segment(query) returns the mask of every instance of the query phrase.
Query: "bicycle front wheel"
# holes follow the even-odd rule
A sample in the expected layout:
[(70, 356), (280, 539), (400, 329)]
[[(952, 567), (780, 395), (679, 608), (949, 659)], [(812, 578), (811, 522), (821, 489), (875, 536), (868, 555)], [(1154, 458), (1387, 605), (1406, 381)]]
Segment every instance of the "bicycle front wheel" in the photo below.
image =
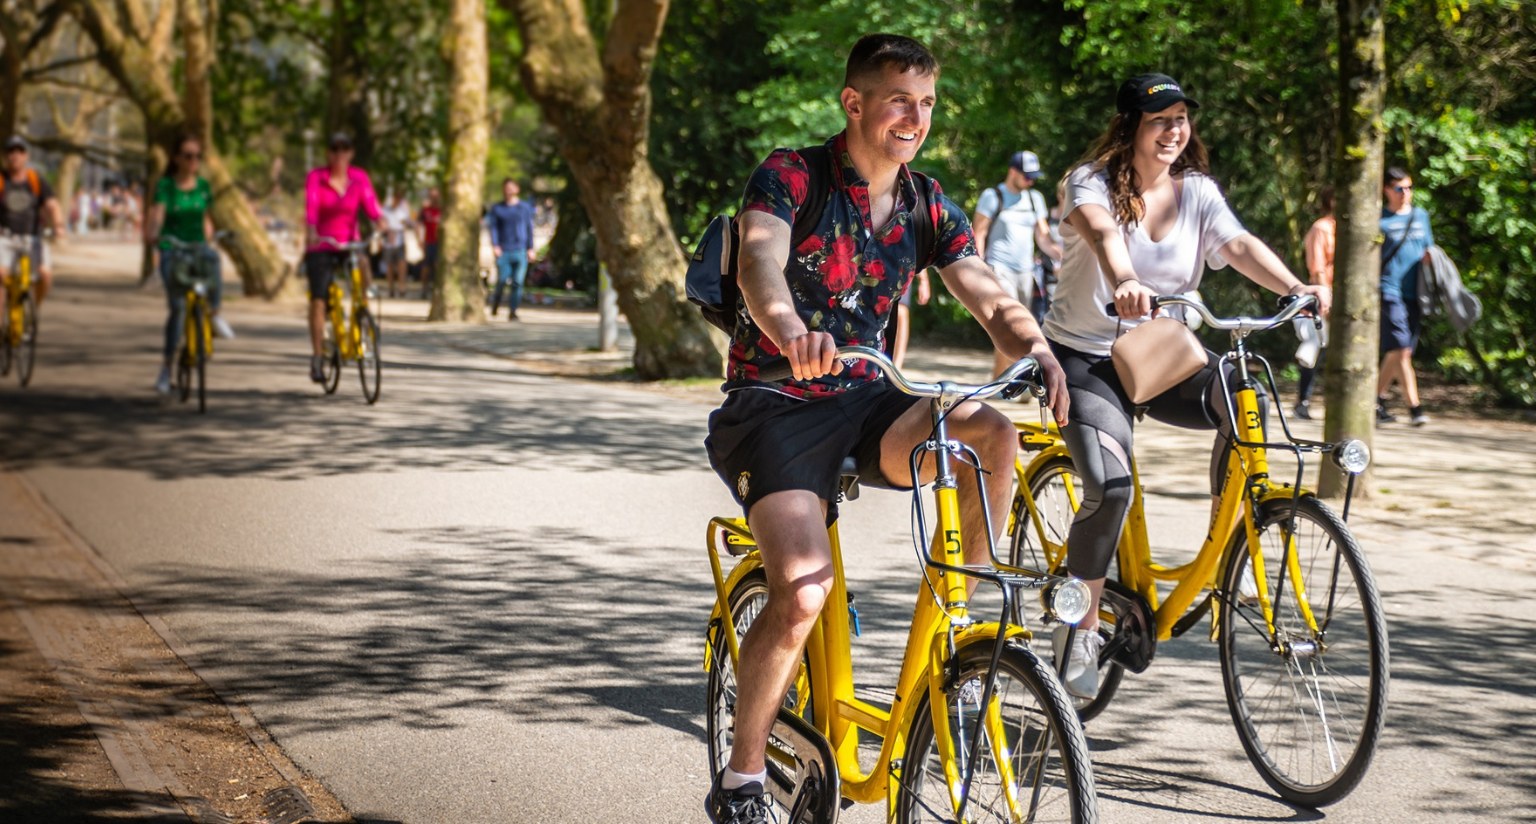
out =
[(29, 385), (33, 372), (38, 332), (38, 322), (37, 309), (34, 296), (29, 291), (21, 297), (21, 311), (22, 325), (15, 357), (20, 385), (24, 387)]
[(6, 305), (0, 306), (0, 376), (8, 375), (14, 360), (14, 347), (11, 333), (12, 325), (12, 312), (7, 298)]
[[(1075, 824), (1097, 821), (1096, 798), (1088, 745), (1067, 694), (1048, 666), (1026, 647), (1009, 644), (1001, 656), (966, 807), (966, 822), (1068, 822)], [(954, 801), (964, 780), (982, 694), (982, 686), (991, 663), (992, 640), (971, 643), (957, 652), (959, 679), (939, 695), (924, 695), (917, 705), (900, 774), (896, 822), (951, 822), (955, 817)], [(935, 740), (931, 701), (943, 700), (947, 706), (954, 763), (946, 765)]]
[[(706, 736), (711, 779), (727, 765), (734, 742), (737, 687), (734, 664), (731, 660), (728, 643), (723, 634), (725, 627), (711, 626), (708, 640), (710, 661), (706, 690)], [(768, 597), (766, 574), (759, 568), (744, 576), (731, 591), (728, 598), (738, 644), (766, 605)], [(784, 704), (802, 718), (810, 719), (812, 715), (812, 693), (808, 671), (808, 658), (802, 658), (802, 664), (785, 698)], [(793, 822), (790, 811), (775, 803), (773, 822)]]
[(358, 367), (364, 396), (367, 403), (371, 405), (378, 400), (381, 389), (381, 360), (379, 350), (379, 330), (378, 325), (372, 314), (365, 309), (359, 313), (357, 320), (359, 335)]
[(185, 329), (189, 378), (195, 386), (199, 413), (206, 413), (206, 374), (208, 321), (205, 308), (200, 301), (194, 301), (188, 312), (187, 328)]
[(341, 359), (336, 329), (333, 324), (327, 323), (324, 340), (322, 346), (321, 373), (322, 378), (321, 385), (326, 394), (333, 394), (339, 385), (341, 368)]
[[(1254, 549), (1243, 534), (1235, 539), (1222, 579), (1219, 647), (1227, 700), (1244, 751), (1264, 779), (1283, 799), (1314, 808), (1341, 800), (1359, 783), (1371, 761), (1383, 725), (1389, 676), (1387, 632), (1376, 584), (1359, 546), (1344, 523), (1318, 499), (1307, 495), (1296, 503), (1294, 528), (1286, 528), (1292, 513), (1290, 500), (1266, 501), (1257, 516), (1263, 574), (1255, 577)], [(1273, 633), (1266, 626), (1263, 601), (1272, 601)]]

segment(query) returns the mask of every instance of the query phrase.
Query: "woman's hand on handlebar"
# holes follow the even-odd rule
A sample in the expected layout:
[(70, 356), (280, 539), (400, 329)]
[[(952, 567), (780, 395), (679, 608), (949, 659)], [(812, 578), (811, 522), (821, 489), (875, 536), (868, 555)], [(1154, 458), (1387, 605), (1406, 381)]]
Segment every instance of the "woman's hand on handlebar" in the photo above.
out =
[(1300, 284), (1289, 292), (1291, 296), (1312, 295), (1317, 302), (1317, 315), (1327, 317), (1331, 310), (1331, 290), (1328, 286), (1317, 284)]
[(1153, 307), (1152, 300), (1157, 293), (1132, 277), (1118, 283), (1114, 292), (1114, 304), (1119, 317), (1126, 319), (1137, 319), (1151, 314)]
[(781, 347), (781, 353), (788, 359), (791, 369), (792, 375), (796, 380), (807, 381), (828, 374), (839, 374), (843, 368), (841, 360), (837, 356), (837, 344), (832, 335), (824, 332), (807, 332), (787, 340)]

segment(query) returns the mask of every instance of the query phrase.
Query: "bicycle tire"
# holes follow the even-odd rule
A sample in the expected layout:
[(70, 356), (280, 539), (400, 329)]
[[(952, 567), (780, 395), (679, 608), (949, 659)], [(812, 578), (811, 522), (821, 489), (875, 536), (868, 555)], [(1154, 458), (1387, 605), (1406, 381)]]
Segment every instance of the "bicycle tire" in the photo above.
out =
[(206, 310), (200, 300), (192, 305), (188, 314), (187, 337), (189, 368), (190, 377), (195, 385), (198, 402), (198, 410), (200, 414), (206, 413), (206, 376), (208, 320), (206, 316)]
[[(1019, 514), (1010, 545), (1010, 562), (1015, 566), (1055, 574), (1066, 574), (1066, 537), (1080, 500), (1080, 487), (1069, 483), (1076, 475), (1075, 466), (1069, 457), (1058, 457), (1044, 462), (1024, 479), (1042, 519), (1038, 526), (1028, 517), (1029, 509), (1019, 501), (1014, 508)], [(1086, 723), (1101, 714), (1113, 699), (1124, 677), (1124, 667), (1110, 659), (1100, 665), (1099, 690), (1092, 700), (1069, 695), (1082, 721)], [(1052, 626), (1040, 621), (1029, 621), (1021, 609), (1015, 613), (1015, 623), (1030, 630), (1032, 634), (1031, 646), (1036, 655), (1055, 666), (1055, 656), (1051, 641)], [(1112, 611), (1101, 608), (1099, 630), (1106, 642), (1112, 637), (1116, 619)], [(1118, 572), (1117, 561), (1112, 561), (1107, 577), (1116, 578)]]
[(186, 340), (179, 345), (176, 360), (177, 365), (176, 382), (179, 401), (186, 402), (190, 396), (192, 376), (191, 371), (191, 357)]
[(322, 346), (321, 367), (322, 380), (321, 385), (325, 395), (334, 394), (339, 385), (341, 368), (340, 354), (334, 327), (328, 322), (326, 327), (325, 336)]
[(379, 328), (372, 314), (366, 309), (362, 309), (356, 320), (359, 332), (359, 352), (358, 363), (360, 380), (364, 397), (369, 406), (376, 403), (380, 395), (381, 388), (382, 365), (379, 350)]
[[(1281, 649), (1273, 650), (1257, 594), (1243, 595), (1243, 575), (1253, 567), (1246, 533), (1234, 538), (1222, 579), (1219, 646), (1224, 686), (1235, 727), (1246, 754), (1266, 783), (1286, 801), (1315, 808), (1336, 802), (1354, 790), (1370, 765), (1384, 721), (1389, 675), (1387, 630), (1377, 588), (1362, 551), (1345, 524), (1325, 504), (1308, 494), (1296, 503), (1295, 545), (1306, 594), (1323, 632), (1313, 633), (1302, 618), (1294, 584), (1288, 576), (1283, 589), (1277, 590), (1284, 542), (1283, 528), (1291, 513), (1290, 499), (1263, 502), (1257, 517), (1269, 598), (1278, 598), (1274, 612)], [(1357, 699), (1338, 688), (1356, 688), (1363, 683), (1367, 693)], [(1274, 674), (1274, 686), (1265, 690), (1266, 676)], [(1326, 741), (1320, 758), (1314, 747)]]
[(0, 378), (9, 374), (13, 363), (13, 343), (11, 337), (11, 309), (8, 295), (4, 306), (0, 306)]
[(21, 300), (22, 327), (18, 349), (15, 355), (17, 372), (20, 385), (26, 388), (30, 383), (34, 369), (38, 330), (38, 316), (34, 295), (29, 291), (22, 295)]
[[(706, 740), (711, 780), (729, 761), (734, 733), (736, 685), (734, 667), (730, 659), (729, 647), (722, 633), (724, 627), (712, 627), (708, 640), (711, 665), (708, 674), (706, 688)], [(738, 643), (761, 611), (768, 596), (766, 573), (757, 569), (743, 576), (731, 590), (727, 601), (734, 619)], [(795, 709), (802, 718), (812, 718), (813, 693), (808, 676), (809, 658), (802, 655), (802, 667), (785, 698), (785, 706)], [(775, 804), (775, 821), (791, 821), (790, 812)]]
[[(1002, 652), (997, 669), (994, 699), (1000, 701), (1005, 725), (1010, 725), (1007, 751), (1015, 763), (1014, 797), (1032, 802), (1021, 819), (1012, 815), (994, 758), (995, 749), (984, 740), (967, 807), (967, 822), (1011, 821), (1088, 823), (1097, 821), (1096, 795), (1089, 749), (1080, 723), (1064, 688), (1046, 663), (1026, 646), (1010, 643)], [(930, 707), (934, 694), (922, 694), (916, 707), (899, 776), (896, 821), (905, 824), (953, 820), (954, 811), (934, 735)], [(973, 701), (979, 704), (981, 682), (991, 665), (993, 639), (977, 639), (956, 652), (958, 678), (942, 694), (950, 712), (957, 753), (968, 756), (970, 725), (956, 720), (974, 714), (955, 702)], [(963, 776), (965, 765), (956, 765)]]

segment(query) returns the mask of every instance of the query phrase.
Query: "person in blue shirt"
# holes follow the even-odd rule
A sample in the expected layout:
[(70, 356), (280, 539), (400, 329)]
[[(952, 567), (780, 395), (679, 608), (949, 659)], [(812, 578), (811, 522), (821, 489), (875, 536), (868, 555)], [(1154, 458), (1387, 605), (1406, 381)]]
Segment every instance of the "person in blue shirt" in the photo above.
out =
[(497, 314), (503, 293), (510, 287), (507, 306), (509, 320), (516, 320), (527, 269), (534, 256), (533, 241), (533, 227), (534, 209), (532, 203), (519, 200), (520, 185), (509, 177), (503, 183), (504, 201), (489, 208), (486, 219), (489, 228), (498, 274), (497, 282), (493, 295), (491, 315)]
[(1435, 242), (1427, 211), (1412, 205), (1413, 183), (1411, 176), (1401, 168), (1389, 167), (1384, 174), (1383, 192), (1384, 204), (1379, 226), (1384, 235), (1380, 279), (1381, 319), (1380, 348), (1383, 354), (1379, 374), (1376, 415), (1379, 423), (1395, 422), (1397, 417), (1386, 410), (1387, 394), (1394, 382), (1400, 383), (1413, 426), (1422, 426), (1430, 421), (1421, 406), (1411, 358), (1419, 336), (1421, 320), (1417, 297), (1419, 272)]

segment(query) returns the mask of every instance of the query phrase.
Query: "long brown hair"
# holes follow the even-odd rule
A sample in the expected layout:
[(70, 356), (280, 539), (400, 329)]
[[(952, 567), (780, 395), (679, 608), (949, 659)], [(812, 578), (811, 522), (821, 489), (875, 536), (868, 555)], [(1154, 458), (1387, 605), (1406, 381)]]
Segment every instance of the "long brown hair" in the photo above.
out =
[[(1138, 223), (1146, 211), (1133, 161), (1135, 136), (1143, 113), (1139, 111), (1115, 113), (1106, 130), (1074, 166), (1073, 170), (1085, 164), (1096, 171), (1102, 170), (1107, 174), (1112, 215), (1120, 226), (1129, 226)], [(1210, 176), (1207, 152), (1191, 122), (1190, 139), (1184, 150), (1171, 166), (1170, 174), (1177, 175), (1191, 170)]]

